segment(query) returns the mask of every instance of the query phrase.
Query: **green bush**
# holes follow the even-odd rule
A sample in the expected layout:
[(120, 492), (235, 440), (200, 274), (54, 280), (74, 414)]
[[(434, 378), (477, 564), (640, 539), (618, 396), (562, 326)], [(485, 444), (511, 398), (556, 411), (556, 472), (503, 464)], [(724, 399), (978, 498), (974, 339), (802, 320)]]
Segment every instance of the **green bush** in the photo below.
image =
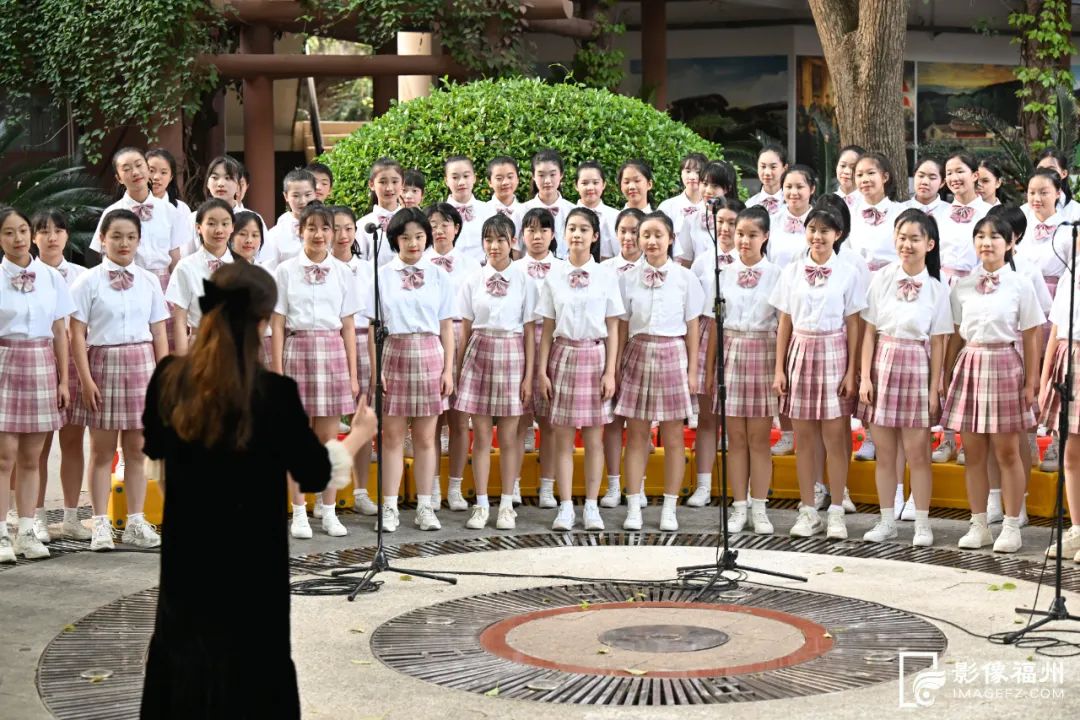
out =
[(691, 129), (637, 99), (572, 84), (550, 85), (536, 79), (506, 79), (453, 84), (426, 97), (395, 105), (389, 112), (338, 143), (324, 159), (335, 175), (333, 200), (364, 211), (370, 207), (368, 180), (370, 167), (381, 156), (395, 157), (405, 168), (418, 168), (427, 178), (425, 198), (442, 200), (448, 193), (443, 177), (443, 159), (458, 154), (474, 159), (478, 176), (476, 196), (485, 200), (491, 196), (484, 174), (487, 160), (500, 154), (516, 158), (522, 171), (518, 197), (523, 201), (531, 197), (530, 157), (538, 150), (552, 147), (561, 153), (567, 171), (560, 191), (568, 198), (576, 199), (572, 176), (579, 162), (595, 160), (603, 166), (608, 180), (604, 201), (615, 207), (623, 206), (614, 175), (620, 165), (630, 158), (642, 158), (651, 165), (654, 175), (653, 192), (657, 202), (680, 191), (679, 162), (686, 153), (697, 150), (711, 159), (721, 159), (722, 148), (696, 135)]

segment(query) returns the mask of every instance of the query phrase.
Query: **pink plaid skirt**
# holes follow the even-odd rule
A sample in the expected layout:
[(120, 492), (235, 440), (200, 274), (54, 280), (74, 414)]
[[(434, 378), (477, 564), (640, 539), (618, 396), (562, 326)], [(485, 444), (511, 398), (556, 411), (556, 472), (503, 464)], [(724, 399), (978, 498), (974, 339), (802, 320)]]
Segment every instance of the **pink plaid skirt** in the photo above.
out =
[[(724, 331), (725, 381), (727, 387), (726, 416), (750, 418), (773, 417), (777, 414), (777, 399), (772, 389), (775, 374), (776, 332), (752, 332)], [(719, 392), (718, 388), (713, 399), (716, 413), (720, 413)]]
[[(170, 317), (165, 322), (169, 353), (175, 352), (175, 332), (174, 321), (171, 316), (172, 307), (172, 303), (166, 303), (168, 309), (170, 313)], [(157, 277), (161, 286), (162, 292), (166, 292), (171, 276), (170, 272), (167, 268), (162, 270), (155, 270), (149, 271)], [(181, 328), (180, 332), (188, 332), (188, 328)], [(194, 333), (191, 334), (193, 339)]]
[(62, 427), (64, 418), (58, 406), (58, 371), (51, 338), (17, 340), (0, 338), (0, 433), (29, 433), (50, 432)]
[(272, 365), (272, 337), (268, 335), (262, 338), (260, 348), (259, 357), (265, 367), (269, 369)]
[[(1059, 430), (1059, 418), (1061, 406), (1061, 396), (1056, 386), (1064, 381), (1067, 370), (1067, 352), (1068, 340), (1059, 340), (1051, 368), (1050, 383), (1044, 390), (1039, 399), (1039, 422), (1052, 430)], [(1071, 435), (1080, 433), (1080, 401), (1074, 400), (1070, 402), (1069, 412), (1068, 431)], [(1073, 357), (1074, 373), (1080, 369), (1080, 343), (1073, 346)]]
[(621, 368), (620, 392), (615, 413), (626, 418), (659, 422), (684, 419), (694, 412), (688, 385), (688, 366), (685, 342), (682, 337), (665, 337), (639, 334), (631, 338), (626, 345)]
[[(699, 336), (699, 343), (697, 355), (698, 361), (697, 371), (698, 385), (698, 395), (705, 395), (706, 362), (707, 346), (709, 339), (715, 328), (715, 319), (709, 316), (703, 315), (698, 318)], [(708, 407), (706, 403), (706, 411)]]
[(437, 416), (449, 408), (448, 400), (441, 395), (441, 377), (444, 365), (444, 350), (438, 335), (428, 333), (396, 334), (387, 337), (384, 350), (383, 367), (384, 398), (382, 411), (386, 416), (409, 417), (424, 417)]
[(555, 339), (551, 350), (547, 370), (552, 386), (552, 399), (550, 405), (550, 421), (552, 425), (572, 427), (591, 427), (604, 425), (612, 421), (612, 400), (602, 400), (601, 383), (606, 361), (606, 339), (580, 340), (569, 340), (561, 337)]
[(522, 415), (521, 386), (525, 371), (525, 357), (523, 337), (520, 333), (489, 330), (480, 330), (472, 332), (464, 354), (455, 405), (456, 410), (473, 415), (497, 417), (516, 417)]
[(1022, 359), (1012, 343), (977, 344), (972, 342), (961, 350), (942, 412), (942, 426), (964, 432), (989, 433), (1022, 432), (1033, 426), (1035, 421), (1030, 407), (1025, 407), (1023, 401), (1024, 370)]
[(72, 419), (74, 412), (75, 402), (81, 393), (81, 385), (73, 356), (69, 349), (68, 387), (69, 391), (69, 403), (66, 409), (62, 411), (64, 423), (64, 425), (72, 425)]
[(877, 341), (871, 374), (874, 391), (874, 403), (870, 406), (859, 403), (859, 417), (864, 422), (890, 428), (928, 428), (936, 422), (938, 418), (931, 418), (929, 411), (929, 356), (926, 344), (919, 340), (903, 339), (881, 335)]
[(847, 345), (846, 330), (827, 332), (794, 331), (789, 345), (786, 365), (788, 390), (781, 403), (781, 412), (796, 420), (825, 420), (851, 415), (855, 404), (854, 399), (843, 399), (837, 394), (847, 369)]
[[(526, 413), (532, 412), (533, 418), (547, 420), (550, 414), (550, 403), (543, 398), (541, 383), (542, 372), (539, 366), (540, 350), (544, 318), (539, 318), (534, 324), (534, 356), (537, 360), (537, 368), (533, 376), (533, 392), (529, 407), (524, 408)], [(554, 345), (548, 359), (550, 365), (550, 356), (554, 354)]]
[(368, 327), (356, 329), (356, 342), (357, 374), (360, 391), (360, 397), (364, 397), (370, 405), (373, 391), (371, 385), (371, 362), (368, 345)]
[(355, 412), (356, 401), (352, 394), (344, 343), (339, 330), (289, 331), (285, 338), (283, 353), (283, 370), (285, 375), (294, 379), (297, 383), (302, 404), (309, 417), (337, 417)]
[(146, 390), (156, 364), (152, 342), (108, 346), (94, 346), (89, 348), (88, 355), (90, 374), (99, 390), (102, 399), (96, 412), (92, 410), (83, 403), (81, 393), (74, 403), (74, 407), (69, 424), (104, 430), (134, 430), (143, 428), (142, 417), (145, 405)]

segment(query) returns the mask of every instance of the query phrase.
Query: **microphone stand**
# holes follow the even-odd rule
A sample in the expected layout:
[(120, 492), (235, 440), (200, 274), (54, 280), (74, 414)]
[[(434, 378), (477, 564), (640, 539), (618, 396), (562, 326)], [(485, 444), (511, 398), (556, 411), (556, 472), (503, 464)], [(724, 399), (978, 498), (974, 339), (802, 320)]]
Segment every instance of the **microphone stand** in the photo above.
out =
[(364, 573), (347, 597), (351, 603), (360, 592), (372, 592), (379, 589), (381, 582), (374, 582), (375, 575), (385, 572), (389, 572), (435, 580), (453, 585), (457, 583), (457, 579), (428, 572), (397, 567), (389, 562), (385, 552), (383, 514), (384, 503), (383, 484), (383, 414), (382, 409), (384, 390), (382, 373), (383, 349), (388, 332), (382, 320), (378, 257), (380, 242), (378, 225), (370, 222), (364, 229), (372, 236), (374, 244), (372, 263), (374, 267), (374, 315), (369, 332), (374, 332), (376, 352), (375, 365), (376, 373), (374, 407), (377, 418), (376, 450), (377, 476), (377, 505), (378, 509), (376, 525), (377, 543), (374, 555), (369, 563), (349, 567), (333, 571), (329, 574), (335, 577), (360, 573)]
[(1078, 223), (1068, 223), (1071, 227), (1071, 261), (1067, 269), (1070, 274), (1069, 322), (1065, 380), (1055, 386), (1062, 400), (1059, 415), (1058, 437), (1060, 462), (1057, 474), (1056, 503), (1056, 533), (1055, 594), (1047, 611), (1016, 607), (1015, 613), (1042, 617), (1036, 621), (1021, 629), (1004, 636), (1004, 644), (1016, 644), (1026, 635), (1051, 622), (1062, 620), (1079, 621), (1080, 617), (1069, 614), (1062, 592), (1063, 538), (1064, 528), (1064, 486), (1065, 482), (1064, 463), (1066, 444), (1069, 431), (1069, 420), (1070, 406), (1073, 401), (1074, 375), (1073, 359), (1074, 319), (1077, 279), (1076, 274)]
[(715, 254), (714, 271), (714, 309), (717, 338), (716, 379), (719, 403), (718, 418), (721, 482), (720, 519), (721, 552), (715, 564), (678, 567), (677, 572), (684, 580), (703, 571), (712, 571), (711, 576), (693, 600), (698, 600), (722, 580), (737, 588), (737, 580), (723, 577), (723, 573), (729, 571), (745, 571), (798, 581), (806, 582), (807, 578), (775, 571), (741, 565), (737, 560), (739, 552), (730, 548), (730, 535), (727, 522), (728, 482), (727, 461), (727, 429), (725, 363), (725, 319), (726, 302), (720, 291), (720, 253), (717, 216), (720, 209), (716, 201), (709, 201), (707, 209), (712, 218), (711, 236)]

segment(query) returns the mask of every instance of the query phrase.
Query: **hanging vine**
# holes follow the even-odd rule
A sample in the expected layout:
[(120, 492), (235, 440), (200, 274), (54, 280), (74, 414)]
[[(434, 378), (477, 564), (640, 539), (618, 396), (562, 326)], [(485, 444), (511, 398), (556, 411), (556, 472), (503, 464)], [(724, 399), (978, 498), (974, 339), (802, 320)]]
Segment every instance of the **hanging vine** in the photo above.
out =
[(573, 61), (573, 78), (585, 86), (610, 90), (616, 93), (623, 80), (624, 52), (613, 49), (613, 37), (625, 33), (625, 25), (612, 19), (611, 12), (617, 0), (595, 0), (590, 4), (584, 4), (583, 18), (594, 20), (596, 30), (592, 38), (579, 42)]
[[(1070, 1), (1066, 0), (1028, 0), (1026, 11), (1010, 13), (1009, 24), (1020, 33), (1014, 42), (1021, 45), (1021, 64), (1014, 73), (1023, 86), (1016, 94), (1022, 103), (1021, 118), (1031, 149), (1037, 151), (1051, 144), (1055, 133), (1053, 129), (1060, 120), (1056, 89), (1062, 87), (1072, 91), (1073, 76), (1068, 62), (1076, 50), (1071, 41)], [(1067, 153), (1073, 149), (1063, 148)]]

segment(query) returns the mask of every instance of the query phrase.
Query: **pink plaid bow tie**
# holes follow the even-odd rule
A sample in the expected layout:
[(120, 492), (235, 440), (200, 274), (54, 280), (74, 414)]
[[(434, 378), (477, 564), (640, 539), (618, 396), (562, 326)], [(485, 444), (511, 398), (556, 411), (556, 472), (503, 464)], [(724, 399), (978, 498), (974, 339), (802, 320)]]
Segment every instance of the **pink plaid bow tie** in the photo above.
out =
[(976, 287), (977, 291), (981, 294), (991, 294), (997, 291), (1000, 281), (1000, 277), (995, 273), (987, 273), (978, 280)]
[(499, 274), (493, 274), (485, 283), (487, 293), (495, 297), (506, 297), (508, 290), (509, 282), (506, 278)]
[(711, 230), (714, 224), (714, 220), (711, 213), (702, 213), (700, 218), (701, 227), (706, 230)]
[(974, 216), (974, 209), (970, 207), (961, 205), (953, 205), (950, 215), (950, 219), (954, 222), (961, 223), (966, 223), (971, 222)]
[(551, 212), (553, 216), (557, 217), (559, 213), (559, 207), (557, 206), (556, 206), (544, 208)]
[(329, 272), (330, 268), (317, 265), (304, 266), (304, 279), (307, 284), (323, 284)]
[(147, 202), (146, 204), (135, 204), (130, 210), (138, 217), (140, 221), (145, 222), (151, 221), (153, 216), (153, 206)]
[(1034, 233), (1035, 240), (1043, 240), (1052, 236), (1056, 230), (1057, 225), (1049, 225), (1040, 223), (1035, 226)]
[(854, 192), (853, 192), (843, 197), (845, 202), (849, 207), (853, 207), (857, 200), (857, 198)]
[(636, 263), (627, 263), (616, 269), (618, 275), (624, 274), (629, 271), (633, 269), (637, 266)]
[(411, 267), (400, 268), (399, 272), (402, 273), (402, 288), (405, 290), (412, 290), (421, 288), (424, 284), (424, 270), (419, 268)]
[(647, 267), (643, 274), (643, 281), (645, 286), (649, 288), (659, 288), (665, 283), (667, 271), (658, 270), (652, 267)]
[(124, 268), (119, 270), (112, 270), (108, 271), (110, 286), (116, 290), (123, 291), (133, 287), (134, 281), (134, 275), (129, 271)]
[(545, 279), (552, 266), (549, 262), (530, 261), (527, 270), (529, 276), (535, 279)]
[(22, 293), (31, 293), (34, 289), (34, 284), (36, 277), (36, 273), (24, 270), (11, 278), (11, 284), (14, 289)]
[(464, 205), (454, 206), (461, 216), (464, 222), (471, 222), (474, 218), (474, 213), (472, 205)]
[(589, 283), (589, 272), (579, 269), (575, 269), (569, 273), (568, 280), (569, 284), (572, 289), (579, 289), (588, 287)]
[(784, 231), (788, 233), (800, 233), (805, 231), (805, 227), (803, 221), (796, 217), (792, 216), (788, 216), (785, 220)]
[(431, 258), (431, 262), (437, 266), (441, 267), (446, 273), (452, 273), (454, 268), (454, 258), (451, 256), (442, 256), (436, 255)]
[(300, 224), (299, 220), (292, 220), (292, 232), (294, 236), (299, 236)]
[(831, 273), (831, 268), (813, 265), (806, 265), (804, 269), (807, 283), (813, 287), (817, 287), (824, 286)]
[(694, 214), (698, 212), (699, 208), (696, 206), (687, 206), (682, 209), (683, 216), (689, 216)]
[(509, 208), (504, 207), (500, 207), (495, 211), (509, 218), (513, 216), (513, 211)]
[(864, 208), (861, 213), (863, 218), (872, 226), (877, 226), (883, 223), (886, 215), (885, 213), (875, 208)]
[(737, 279), (737, 283), (739, 287), (749, 289), (755, 288), (758, 284), (761, 275), (761, 271), (754, 269), (747, 268), (739, 272)]
[(903, 278), (898, 281), (898, 286), (896, 294), (897, 299), (907, 302), (913, 302), (918, 298), (922, 283), (909, 278)]
[(225, 263), (222, 259), (213, 258), (207, 260), (207, 265), (210, 272), (212, 273), (221, 268)]
[(718, 267), (723, 267), (732, 263), (734, 259), (732, 255), (728, 253), (720, 253), (717, 257), (717, 263)]
[(775, 213), (779, 207), (779, 203), (777, 199), (773, 197), (769, 196), (762, 201), (761, 205), (765, 207), (767, 211), (770, 215)]
[(67, 268), (57, 268), (58, 272), (61, 274), (64, 279), (67, 279), (69, 273)]
[(385, 232), (387, 228), (392, 217), (392, 215), (379, 215), (378, 218), (378, 222), (380, 226), (381, 230)]

